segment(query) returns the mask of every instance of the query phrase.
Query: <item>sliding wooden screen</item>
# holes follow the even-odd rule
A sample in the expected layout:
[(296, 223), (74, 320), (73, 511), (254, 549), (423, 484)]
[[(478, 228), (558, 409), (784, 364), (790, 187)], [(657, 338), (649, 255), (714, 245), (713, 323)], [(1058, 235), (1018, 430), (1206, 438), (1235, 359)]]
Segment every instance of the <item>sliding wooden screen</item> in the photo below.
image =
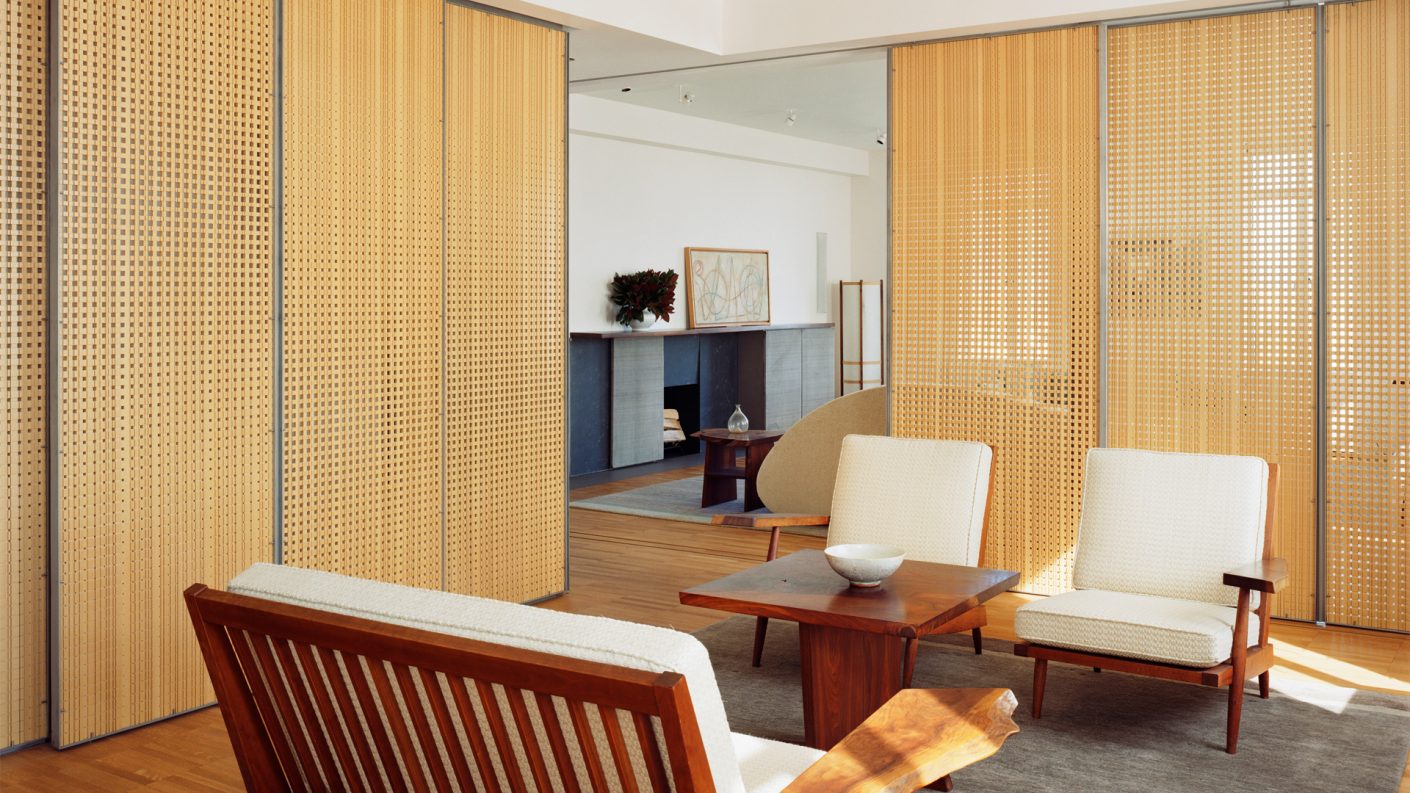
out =
[(1402, 0), (1372, 0), (1326, 6), (1326, 178), (1327, 212), (1326, 453), (1327, 621), (1354, 625), (1410, 631), (1410, 374), (1410, 220), (1410, 4)]
[(1278, 615), (1309, 619), (1315, 616), (1315, 497), (1316, 431), (1314, 10), (1308, 8), (1110, 29), (1108, 34), (1109, 218), (1108, 428), (1110, 445), (1170, 451), (1257, 455), (1281, 466), (1273, 551), (1290, 562), (1292, 581), (1272, 606)]
[(452, 4), (446, 6), (446, 396), (446, 589), (511, 600), (539, 598), (565, 589), (565, 268), (564, 188), (565, 142), (565, 33), (538, 25)]
[(284, 135), (283, 560), (290, 564), (411, 585), (442, 587), (441, 467), (442, 463), (442, 3), (437, 0), (309, 0), (284, 3)]
[(981, 440), (995, 447), (997, 470), (985, 564), (1022, 571), (1024, 591), (1051, 593), (1068, 588), (1086, 450), (1097, 443), (1098, 268), (1098, 69), (1096, 28), (1080, 28), (905, 47), (893, 50), (892, 101), (893, 337), (892, 432), (902, 436)]
[(62, 747), (208, 703), (213, 696), (180, 594), (192, 581), (224, 581), (255, 561), (272, 558), (272, 139), (273, 44), (271, 0), (152, 4), (138, 0), (62, 0), (60, 40), (60, 253), (56, 307), (59, 313), (56, 427), (61, 460), (53, 486), (58, 487), (55, 694), (52, 741)]
[(45, 264), (46, 4), (45, 0), (8, 0), (3, 15), (0, 45), (0, 160), (4, 176), (0, 183), (0, 255), (4, 260), (3, 284), (5, 298), (0, 314), (6, 406), (0, 450), (3, 454), (4, 558), (0, 565), (0, 723), (0, 750), (47, 736), (47, 600), (46, 407)]

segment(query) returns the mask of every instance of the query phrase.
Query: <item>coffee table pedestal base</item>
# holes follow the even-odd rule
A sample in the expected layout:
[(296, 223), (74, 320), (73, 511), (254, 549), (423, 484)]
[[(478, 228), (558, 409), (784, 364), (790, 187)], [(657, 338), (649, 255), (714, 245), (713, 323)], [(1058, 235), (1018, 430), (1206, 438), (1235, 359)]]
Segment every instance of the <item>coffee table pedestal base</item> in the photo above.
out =
[(799, 625), (805, 736), (805, 744), (825, 751), (831, 748), (876, 711), (901, 689), (902, 639), (897, 636), (804, 624)]

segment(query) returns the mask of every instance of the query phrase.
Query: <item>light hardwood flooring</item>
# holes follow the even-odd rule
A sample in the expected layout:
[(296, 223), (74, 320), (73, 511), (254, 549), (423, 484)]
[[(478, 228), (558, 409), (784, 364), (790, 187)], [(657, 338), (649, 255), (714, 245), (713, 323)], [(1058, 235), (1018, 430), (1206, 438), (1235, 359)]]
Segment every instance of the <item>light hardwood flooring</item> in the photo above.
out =
[[(730, 615), (678, 604), (679, 589), (749, 567), (761, 561), (768, 534), (749, 530), (686, 524), (581, 510), (571, 510), (571, 592), (542, 604), (547, 608), (606, 616), (695, 631)], [(0, 789), (7, 791), (240, 791), (240, 779), (218, 711), (207, 709), (61, 752), (41, 746), (0, 757)], [(1300, 676), (1363, 689), (1410, 695), (1410, 636), (1277, 621), (1272, 628), (1278, 659), (1274, 674)], [(697, 474), (699, 467), (668, 471), (576, 489), (572, 496), (582, 498)], [(1008, 594), (990, 602), (988, 636), (1012, 640), (1012, 611), (1032, 596)], [(784, 535), (780, 552), (823, 546), (822, 539)], [(1400, 785), (1400, 793), (1410, 793), (1409, 768)]]

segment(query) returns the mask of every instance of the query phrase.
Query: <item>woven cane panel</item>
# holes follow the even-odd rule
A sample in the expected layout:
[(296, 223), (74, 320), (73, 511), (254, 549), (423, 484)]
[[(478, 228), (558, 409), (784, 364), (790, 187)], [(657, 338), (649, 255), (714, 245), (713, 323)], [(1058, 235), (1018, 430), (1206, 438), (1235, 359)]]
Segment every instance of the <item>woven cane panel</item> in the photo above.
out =
[(442, 278), (441, 3), (434, 0), (322, 0), (284, 3), (284, 147), (284, 561), (289, 564), (411, 585), (441, 587), (441, 284)]
[(1292, 575), (1288, 588), (1272, 603), (1276, 615), (1308, 619), (1315, 615), (1315, 469), (1314, 10), (1309, 8), (1110, 29), (1109, 33), (1109, 329), (1108, 412), (1110, 445), (1164, 451), (1256, 455), (1281, 466), (1273, 551), (1288, 560)]
[(515, 601), (564, 590), (565, 416), (564, 90), (564, 33), (448, 3), (446, 58), (447, 123), (446, 460), (446, 589)]
[(62, 0), (61, 160), (62, 186), (60, 308), (59, 511), (58, 706), (53, 742), (64, 746), (208, 703), (214, 698), (180, 593), (193, 581), (224, 581), (255, 561), (271, 559), (272, 263), (272, 4), (267, 0), (196, 3), (131, 0)]
[(13, 0), (5, 5), (0, 41), (0, 195), (0, 256), (5, 260), (3, 314), (4, 376), (7, 398), (3, 432), (4, 554), (0, 575), (0, 727), (0, 749), (40, 739), (47, 735), (47, 590), (47, 530), (45, 420), (46, 414), (45, 271), (45, 69), (46, 3), (42, 0)]
[(1327, 190), (1327, 508), (1327, 621), (1410, 631), (1410, 494), (1410, 294), (1410, 148), (1410, 2), (1373, 0), (1364, 3), (1326, 6)]
[(1024, 591), (1048, 593), (1069, 589), (1085, 453), (1097, 443), (1098, 224), (1098, 70), (1096, 29), (1088, 27), (900, 48), (893, 51), (892, 100), (893, 334), (892, 433), (900, 436), (982, 441), (995, 448), (995, 489), (985, 555), (986, 565), (1021, 571)]

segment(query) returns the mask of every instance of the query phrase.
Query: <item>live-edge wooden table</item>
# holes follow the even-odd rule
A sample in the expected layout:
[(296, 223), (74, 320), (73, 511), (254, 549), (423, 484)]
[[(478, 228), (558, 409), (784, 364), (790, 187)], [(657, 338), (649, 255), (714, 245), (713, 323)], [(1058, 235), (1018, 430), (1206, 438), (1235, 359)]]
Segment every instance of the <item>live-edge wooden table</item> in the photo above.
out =
[[(756, 481), (759, 468), (773, 446), (784, 433), (780, 430), (750, 430), (735, 434), (726, 429), (710, 428), (691, 433), (693, 437), (700, 439), (705, 445), (705, 454), (701, 506), (706, 507), (737, 499), (736, 479), (745, 480), (744, 511), (756, 510), (764, 506), (757, 493)], [(745, 448), (745, 465), (739, 466), (735, 452), (737, 448)]]
[(925, 628), (939, 625), (1015, 586), (1020, 576), (1017, 572), (905, 560), (898, 571), (874, 589), (855, 588), (831, 569), (821, 551), (807, 549), (680, 592), (680, 603), (749, 615), (789, 620), (799, 623), (805, 738), (806, 744), (827, 751), (901, 689), (903, 655), (902, 639), (923, 635)]

